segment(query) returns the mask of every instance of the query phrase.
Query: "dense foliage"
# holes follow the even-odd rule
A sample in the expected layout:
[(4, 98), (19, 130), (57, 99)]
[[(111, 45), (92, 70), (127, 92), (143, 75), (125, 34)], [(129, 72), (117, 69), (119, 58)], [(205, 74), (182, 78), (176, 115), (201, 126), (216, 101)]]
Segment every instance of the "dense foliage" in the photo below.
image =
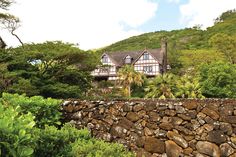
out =
[(236, 98), (236, 65), (233, 65), (229, 63), (228, 64), (220, 62), (215, 62), (217, 63), (208, 64), (204, 64), (200, 69), (200, 80), (202, 85), (203, 93), (206, 97), (212, 97), (227, 98), (225, 97), (232, 98)]
[(50, 126), (46, 126), (46, 128), (42, 130), (43, 129), (34, 129), (34, 133), (37, 138), (34, 156), (38, 157), (49, 156), (72, 156), (74, 155), (70, 154), (72, 150), (72, 143), (74, 144), (78, 143), (76, 141), (80, 139), (82, 139), (86, 141), (93, 140), (91, 136), (89, 131), (85, 129), (83, 130), (79, 130), (72, 126), (68, 124), (65, 124), (59, 131), (56, 127)]
[[(50, 122), (50, 117), (58, 117), (57, 113), (58, 109), (55, 105), (54, 112), (53, 111), (52, 104), (55, 104), (60, 101), (49, 99), (42, 99), (42, 97), (34, 97), (30, 98), (22, 95), (13, 95), (4, 93), (0, 103), (0, 156), (5, 157), (31, 157), (47, 156), (82, 157), (80, 156), (87, 157), (94, 156), (99, 157), (104, 156), (116, 156), (129, 157), (134, 155), (126, 150), (123, 146), (118, 144), (108, 143), (101, 141), (95, 139), (91, 137), (90, 133), (87, 129), (79, 130), (69, 124), (66, 124), (60, 128), (60, 129), (54, 126), (48, 126), (55, 123)], [(52, 114), (50, 115), (44, 115), (44, 118), (38, 119), (37, 116), (38, 113), (42, 113), (42, 111)], [(45, 127), (37, 126), (37, 122), (39, 124), (47, 124)], [(46, 102), (50, 107), (46, 107)], [(46, 108), (43, 111), (42, 106)], [(28, 111), (26, 106), (30, 109)], [(19, 105), (16, 105), (18, 101)], [(37, 105), (37, 100), (39, 102)]]
[(165, 74), (156, 77), (148, 82), (147, 87), (145, 89), (146, 93), (147, 93), (145, 97), (150, 98), (173, 98), (175, 97), (173, 93), (175, 88), (174, 81), (175, 80), (174, 75), (170, 74)]
[(226, 57), (229, 62), (233, 64), (236, 63), (236, 36), (230, 36), (222, 33), (219, 33), (215, 34), (215, 35), (211, 37), (210, 42), (213, 47), (214, 48), (219, 52), (223, 53)]
[(14, 107), (9, 104), (5, 104), (0, 103), (0, 152), (0, 156), (24, 157), (28, 156), (32, 156), (34, 149), (35, 144), (33, 139), (32, 132), (33, 128), (35, 124), (33, 115), (31, 113), (23, 114), (20, 113), (20, 107), (18, 106), (14, 106)]
[(41, 95), (45, 97), (62, 98), (78, 98), (86, 94), (86, 91), (91, 88), (91, 84), (92, 78), (90, 75), (91, 70), (93, 70), (98, 63), (95, 56), (97, 56), (91, 52), (85, 52), (71, 44), (67, 44), (59, 42), (47, 42), (40, 44), (30, 44), (20, 47), (12, 49), (0, 50), (0, 73), (0, 92), (4, 92), (17, 93), (21, 94), (24, 93), (29, 96), (37, 95)]
[(10, 104), (11, 106), (16, 108), (18, 106), (20, 107), (20, 111), (25, 114), (29, 112), (35, 117), (34, 120), (36, 124), (37, 127), (42, 128), (46, 125), (52, 125), (57, 126), (61, 124), (60, 122), (61, 118), (61, 113), (59, 110), (59, 109), (61, 101), (62, 100), (52, 99), (51, 98), (45, 99), (41, 96), (26, 97), (25, 95), (3, 93), (2, 96), (2, 98), (0, 100), (2, 104), (6, 104), (6, 105)]
[(150, 79), (144, 87), (145, 87), (146, 98), (158, 98), (162, 99), (169, 98), (205, 98), (202, 94), (202, 88), (199, 81), (197, 77), (195, 78), (188, 75), (185, 75), (181, 77), (171, 74), (166, 74), (157, 76), (153, 79)]

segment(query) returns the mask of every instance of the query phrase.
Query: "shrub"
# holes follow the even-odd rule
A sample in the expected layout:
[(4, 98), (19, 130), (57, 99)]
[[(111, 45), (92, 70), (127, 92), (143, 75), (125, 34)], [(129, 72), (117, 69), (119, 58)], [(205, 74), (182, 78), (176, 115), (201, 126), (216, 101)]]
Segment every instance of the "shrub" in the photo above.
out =
[(16, 157), (23, 157), (32, 156), (32, 155), (34, 151), (34, 139), (31, 134), (32, 128), (34, 127), (35, 123), (32, 118), (34, 118), (31, 113), (23, 114), (22, 116), (19, 111), (21, 110), (19, 106), (17, 106), (14, 108), (11, 106), (4, 106), (1, 102), (0, 104), (0, 156), (2, 155)]
[(72, 154), (70, 155), (77, 157), (134, 157), (134, 153), (133, 155), (132, 153), (127, 151), (121, 144), (117, 144), (113, 143), (113, 144), (98, 140), (94, 139), (88, 140), (80, 139), (73, 143), (72, 144)]
[(72, 151), (72, 148), (70, 144), (74, 142), (79, 139), (88, 140), (90, 140), (91, 137), (89, 131), (85, 129), (79, 130), (68, 124), (67, 124), (59, 130), (56, 127), (52, 126), (46, 126), (45, 129), (36, 129), (35, 131), (35, 135), (38, 136), (39, 140), (37, 142), (35, 151), (34, 155), (37, 156), (64, 156), (68, 157), (70, 152)]
[(234, 64), (225, 63), (221, 62), (216, 62), (218, 63), (206, 64), (202, 65), (200, 69), (200, 81), (202, 85), (203, 93), (206, 97), (210, 97), (227, 98), (236, 98), (236, 65)]
[[(106, 143), (95, 139), (91, 137), (90, 132), (86, 129), (79, 130), (69, 124), (66, 124), (59, 129), (56, 127), (51, 125), (59, 124), (60, 115), (58, 109), (59, 100), (51, 99), (44, 99), (39, 96), (32, 97), (30, 98), (23, 95), (2, 93), (4, 94), (0, 100), (0, 156), (13, 157), (24, 157), (33, 156), (52, 157), (89, 156), (122, 156), (120, 157), (128, 156), (132, 156), (122, 145)], [(35, 117), (36, 123), (34, 120)]]
[(59, 111), (61, 100), (52, 99), (50, 98), (44, 99), (43, 97), (39, 96), (27, 97), (24, 95), (12, 94), (4, 93), (3, 92), (2, 97), (0, 100), (3, 104), (10, 105), (14, 107), (18, 106), (19, 104), (21, 110), (20, 112), (25, 114), (29, 112), (36, 117), (35, 118), (36, 126), (43, 129), (44, 125), (60, 125), (61, 114)]

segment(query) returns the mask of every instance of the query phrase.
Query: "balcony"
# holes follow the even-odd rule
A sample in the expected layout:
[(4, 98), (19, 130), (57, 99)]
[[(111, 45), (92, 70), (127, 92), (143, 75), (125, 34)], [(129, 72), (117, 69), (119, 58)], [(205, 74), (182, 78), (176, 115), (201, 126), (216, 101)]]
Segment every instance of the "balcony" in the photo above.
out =
[(111, 76), (116, 76), (116, 71), (115, 71), (111, 68), (97, 68), (99, 69), (95, 69), (91, 74), (92, 76), (99, 77), (103, 77), (108, 76), (106, 77)]

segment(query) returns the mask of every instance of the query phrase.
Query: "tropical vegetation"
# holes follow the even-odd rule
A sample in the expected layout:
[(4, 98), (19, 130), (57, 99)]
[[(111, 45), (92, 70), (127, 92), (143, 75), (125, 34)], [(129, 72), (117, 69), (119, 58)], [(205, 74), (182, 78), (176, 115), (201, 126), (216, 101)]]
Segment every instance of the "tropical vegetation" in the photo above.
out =
[(50, 99), (44, 99), (41, 97), (27, 97), (23, 95), (3, 93), (3, 96), (0, 100), (0, 156), (7, 157), (24, 157), (55, 156), (78, 157), (85, 156), (83, 157), (92, 156), (96, 157), (109, 156), (115, 156), (130, 157), (134, 156), (132, 153), (127, 151), (121, 144), (109, 143), (94, 139), (87, 129), (78, 130), (72, 124), (63, 124), (59, 123), (62, 117), (58, 110), (61, 102), (60, 100)]
[(160, 48), (160, 44), (161, 38), (168, 36), (168, 61), (171, 67), (170, 74), (165, 74), (161, 76), (158, 76), (152, 79), (144, 79), (141, 88), (132, 84), (133, 91), (130, 95), (135, 97), (162, 98), (202, 98), (206, 97), (235, 98), (234, 92), (235, 86), (235, 76), (234, 72), (236, 60), (236, 31), (235, 27), (236, 21), (236, 10), (231, 10), (224, 13), (215, 20), (214, 26), (210, 27), (205, 30), (203, 30), (198, 26), (192, 28), (188, 28), (180, 30), (151, 32), (129, 38), (113, 44), (98, 51), (99, 52), (107, 51), (106, 52), (134, 50), (141, 50), (147, 47), (151, 49), (154, 48)]
[(25, 44), (24, 47), (5, 49), (0, 50), (0, 93), (4, 92), (17, 93), (21, 94), (25, 93), (29, 96), (40, 95), (44, 97), (63, 98), (79, 98), (85, 95), (87, 90), (91, 88), (92, 78), (90, 74), (95, 67), (98, 62), (93, 56), (93, 52), (87, 52), (83, 51), (71, 44), (59, 42), (47, 42), (40, 44)]
[[(64, 124), (62, 121), (62, 115), (59, 110), (62, 99), (74, 98), (91, 99), (100, 95), (104, 98), (124, 97), (129, 98), (135, 97), (158, 98), (211, 98), (215, 97), (222, 98), (236, 98), (236, 10), (227, 11), (215, 20), (215, 25), (203, 31), (199, 26), (179, 30), (151, 32), (129, 38), (95, 51), (90, 50), (86, 51), (79, 49), (76, 45), (59, 41), (50, 41), (42, 43), (23, 43), (20, 38), (16, 33), (20, 21), (17, 17), (6, 12), (13, 2), (10, 0), (0, 0), (0, 8), (6, 11), (0, 13), (0, 24), (1, 28), (7, 29), (11, 35), (17, 38), (21, 46), (14, 48), (6, 48), (6, 44), (0, 35), (0, 92), (1, 96), (0, 101), (0, 156), (13, 157), (44, 156), (64, 156), (68, 157), (91, 156), (99, 157), (106, 156), (110, 157), (115, 156), (129, 157), (134, 155), (126, 150), (122, 145), (112, 143), (108, 143), (93, 138), (87, 129), (78, 130), (72, 124)], [(135, 71), (133, 67), (128, 65), (120, 69), (118, 73), (119, 78), (118, 82), (96, 82), (91, 75), (91, 71), (93, 71), (99, 63), (99, 57), (102, 52), (122, 51), (131, 50), (141, 50), (146, 47), (151, 49), (160, 47), (160, 42), (162, 37), (168, 37), (168, 59), (171, 69), (168, 73), (150, 79)]]
[(142, 73), (140, 73), (134, 70), (134, 67), (129, 65), (127, 65), (123, 67), (118, 71), (119, 82), (122, 86), (124, 90), (125, 95), (126, 97), (130, 97), (131, 95), (131, 85), (133, 84), (137, 84), (135, 85), (141, 86), (143, 82), (143, 77)]

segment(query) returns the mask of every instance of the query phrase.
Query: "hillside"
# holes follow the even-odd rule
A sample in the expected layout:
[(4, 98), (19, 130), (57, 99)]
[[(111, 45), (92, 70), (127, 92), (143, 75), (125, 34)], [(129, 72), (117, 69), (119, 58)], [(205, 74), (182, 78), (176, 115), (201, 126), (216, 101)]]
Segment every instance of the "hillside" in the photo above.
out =
[[(178, 43), (178, 45), (181, 45), (181, 49), (189, 49), (199, 47), (201, 44), (198, 42), (202, 42), (202, 35), (205, 31), (193, 28), (188, 28), (186, 29), (169, 31), (161, 31), (146, 33), (138, 36), (134, 36), (124, 40), (118, 42), (106, 47), (101, 50), (104, 51), (109, 51), (107, 52), (114, 51), (137, 50), (143, 49), (146, 47), (151, 49), (154, 48), (159, 48), (160, 46), (160, 40), (163, 36), (167, 36), (168, 38), (168, 43)], [(197, 43), (195, 42), (198, 41)]]
[(109, 51), (109, 52), (113, 51), (135, 50), (139, 50), (145, 48), (145, 47), (150, 48), (159, 48), (160, 46), (160, 38), (164, 36), (168, 36), (168, 41), (171, 46), (174, 42), (178, 47), (180, 49), (202, 49), (209, 48), (209, 46), (208, 41), (211, 36), (217, 33), (225, 33), (231, 35), (236, 34), (236, 14), (235, 10), (231, 11), (228, 11), (224, 13), (219, 17), (215, 20), (215, 25), (211, 27), (207, 28), (207, 30), (201, 30), (201, 29), (197, 27), (181, 29), (182, 30), (164, 31), (159, 31), (147, 33), (138, 36), (134, 36), (124, 40), (117, 42), (106, 47), (100, 50), (103, 51)]
[[(178, 30), (168, 31), (159, 31), (147, 33), (138, 36), (134, 36), (124, 40), (117, 42), (98, 51), (101, 52), (111, 52), (118, 51), (137, 50), (141, 50), (145, 48), (151, 49), (160, 47), (160, 41), (163, 36), (168, 37), (168, 41), (169, 59), (174, 69), (177, 68), (188, 69), (190, 64), (188, 63), (193, 61), (193, 59), (201, 60), (203, 57), (203, 63), (205, 54), (208, 62), (212, 60), (216, 61), (217, 60), (225, 60), (224, 56), (217, 52), (212, 49), (209, 43), (209, 39), (214, 35), (218, 33), (223, 33), (232, 36), (236, 35), (236, 11), (233, 10), (223, 13), (220, 17), (216, 18), (214, 26), (210, 27), (205, 30), (201, 30), (199, 27), (187, 28)], [(199, 62), (195, 63), (199, 65)], [(182, 65), (179, 64), (180, 61)]]

